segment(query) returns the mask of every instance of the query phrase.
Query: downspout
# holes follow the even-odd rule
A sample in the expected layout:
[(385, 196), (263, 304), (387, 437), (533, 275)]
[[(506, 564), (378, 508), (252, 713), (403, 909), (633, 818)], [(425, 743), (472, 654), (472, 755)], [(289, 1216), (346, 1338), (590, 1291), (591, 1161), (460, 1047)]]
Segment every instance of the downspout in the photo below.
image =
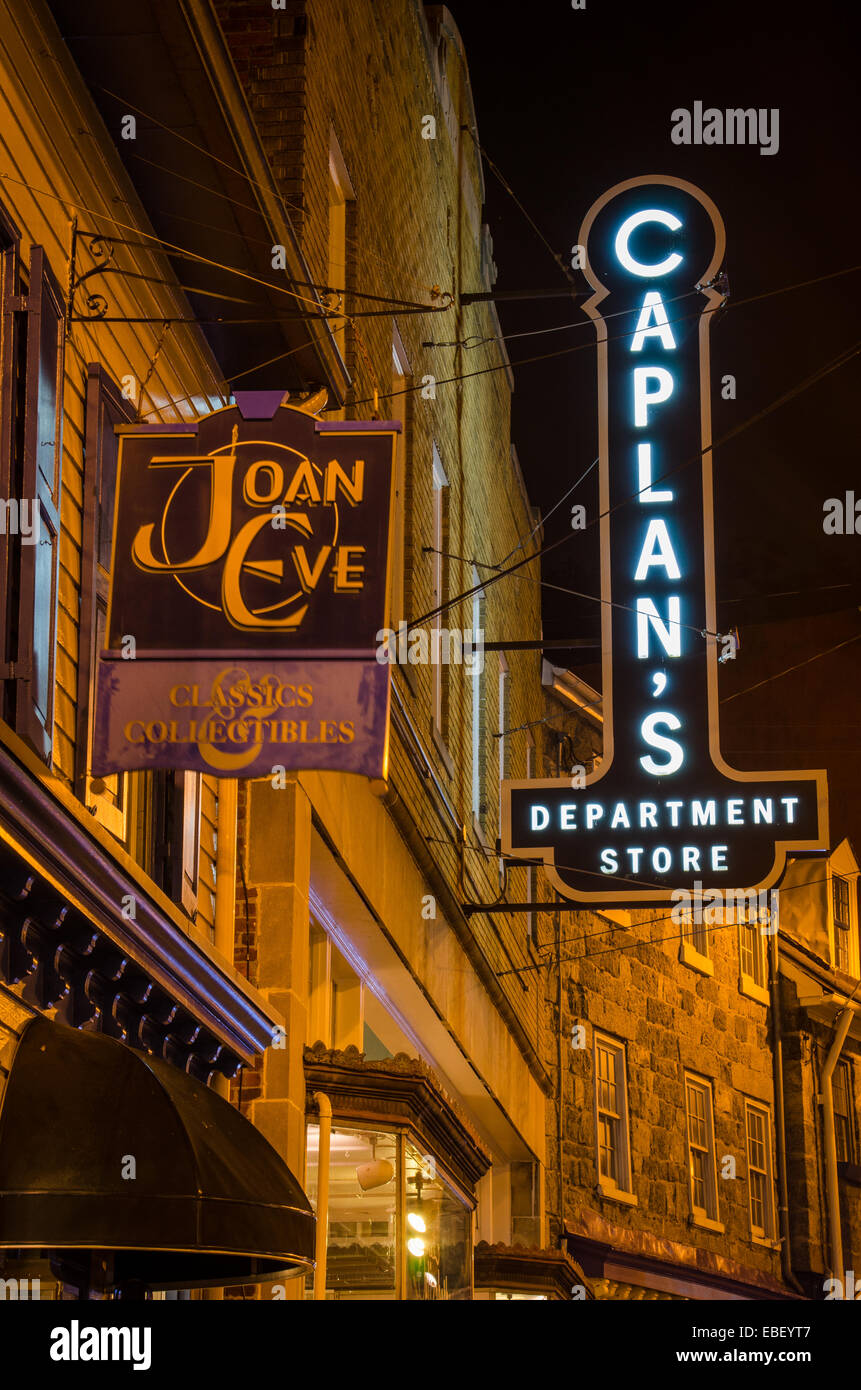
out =
[(822, 1087), (821, 1098), (823, 1113), (827, 1205), (829, 1218), (831, 1258), (831, 1275), (842, 1283), (845, 1277), (842, 1235), (840, 1216), (832, 1082), (833, 1074), (853, 1018), (853, 1011), (847, 1002), (835, 1022), (835, 1035), (822, 1070)]
[(778, 933), (774, 931), (769, 940), (770, 991), (771, 995), (772, 1031), (773, 1086), (775, 1101), (775, 1117), (778, 1189), (778, 1216), (781, 1266), (784, 1282), (804, 1297), (804, 1290), (793, 1273), (790, 1238), (784, 1090), (784, 1077), (782, 1047), (782, 1016), (781, 1012), (778, 949)]
[(325, 1300), (326, 1293), (328, 1216), (330, 1153), (330, 1146), (332, 1111), (331, 1104), (327, 1096), (321, 1092), (315, 1092), (313, 1098), (317, 1103), (319, 1114), (319, 1133), (316, 1224), (314, 1300)]

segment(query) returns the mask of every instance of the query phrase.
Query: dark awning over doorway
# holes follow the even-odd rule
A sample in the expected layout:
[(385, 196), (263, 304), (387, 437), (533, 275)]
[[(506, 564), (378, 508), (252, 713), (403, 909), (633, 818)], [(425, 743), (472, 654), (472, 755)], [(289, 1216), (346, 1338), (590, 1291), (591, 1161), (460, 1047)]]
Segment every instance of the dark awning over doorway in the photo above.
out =
[(224, 1099), (176, 1068), (105, 1036), (63, 1027), (40, 1016), (27, 1023), (14, 1052), (5, 1086), (0, 1087), (0, 1248), (42, 1250), (69, 1268), (90, 1268), (93, 1252), (104, 1256), (105, 1286), (141, 1285), (155, 1289), (223, 1285), (289, 1277), (308, 1271), (313, 1266), (315, 1218), (299, 1183), (266, 1139)]

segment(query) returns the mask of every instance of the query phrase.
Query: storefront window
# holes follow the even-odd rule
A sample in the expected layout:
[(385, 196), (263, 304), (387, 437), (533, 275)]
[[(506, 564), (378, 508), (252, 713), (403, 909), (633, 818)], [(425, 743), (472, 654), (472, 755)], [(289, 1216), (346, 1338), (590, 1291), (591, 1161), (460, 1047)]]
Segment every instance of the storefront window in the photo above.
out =
[(436, 1175), (435, 1165), (412, 1144), (406, 1141), (406, 1295), (408, 1299), (433, 1300), (469, 1299), (471, 1295), (470, 1267), (472, 1256), (470, 1211), (441, 1178)]
[[(437, 1174), (435, 1161), (400, 1134), (368, 1129), (338, 1127), (336, 1122), (331, 1132), (326, 1297), (335, 1300), (462, 1300), (471, 1298), (471, 1210), (465, 1201)], [(308, 1126), (305, 1190), (316, 1209), (318, 1182), (319, 1126)], [(312, 1282), (309, 1278), (305, 1296), (312, 1297)]]
[[(329, 1229), (327, 1259), (327, 1296), (336, 1299), (396, 1299), (397, 1278), (398, 1136), (374, 1130), (332, 1130), (330, 1147), (329, 1204)], [(316, 1209), (318, 1173), (319, 1126), (309, 1126), (307, 1140), (306, 1191)]]

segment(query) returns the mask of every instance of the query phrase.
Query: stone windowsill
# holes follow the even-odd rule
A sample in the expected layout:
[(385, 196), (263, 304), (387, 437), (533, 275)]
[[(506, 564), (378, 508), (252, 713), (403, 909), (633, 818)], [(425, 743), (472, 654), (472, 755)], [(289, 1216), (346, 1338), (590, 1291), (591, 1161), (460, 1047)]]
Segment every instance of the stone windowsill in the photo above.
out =
[(682, 964), (704, 975), (714, 976), (714, 965), (711, 959), (697, 950), (689, 940), (682, 940), (680, 944), (679, 959)]
[(619, 1189), (614, 1186), (608, 1186), (599, 1182), (596, 1189), (599, 1196), (603, 1199), (617, 1202), (627, 1206), (633, 1207), (638, 1206), (638, 1197), (633, 1193)]
[(696, 1213), (689, 1216), (688, 1221), (689, 1225), (697, 1228), (715, 1233), (722, 1234), (726, 1233), (724, 1223), (707, 1217), (703, 1214)]
[(739, 992), (744, 995), (759, 1003), (767, 1006), (770, 1002), (769, 991), (765, 988), (757, 984), (751, 977), (744, 973), (741, 973), (739, 983)]

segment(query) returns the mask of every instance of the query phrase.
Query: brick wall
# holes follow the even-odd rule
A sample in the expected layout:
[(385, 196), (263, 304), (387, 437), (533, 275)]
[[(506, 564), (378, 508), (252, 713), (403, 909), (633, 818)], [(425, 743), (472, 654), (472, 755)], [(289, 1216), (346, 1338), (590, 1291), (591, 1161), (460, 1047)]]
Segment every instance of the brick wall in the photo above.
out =
[[(347, 222), (347, 313), (386, 306), (359, 293), (429, 304), (432, 286), (454, 295), (487, 288), (482, 259), (482, 177), (474, 142), (461, 128), (474, 122), (466, 68), (454, 32), (440, 29), (436, 11), (428, 24), (421, 6), (402, 0), (381, 7), (370, 0), (287, 0), (284, 11), (273, 11), (270, 4), (217, 0), (218, 14), (313, 279), (323, 287), (328, 277), (329, 159), (333, 141), (354, 193)], [(498, 336), (498, 319), (485, 303), (432, 314), (389, 313), (354, 318), (347, 331), (347, 365), (354, 378), (346, 415), (405, 419), (407, 426), (406, 616), (414, 621), (432, 608), (433, 480), (433, 448), (436, 444), (449, 481), (445, 548), (456, 557), (446, 560), (446, 589), (450, 596), (471, 586), (472, 563), (500, 562), (534, 526), (510, 457), (510, 377), (502, 347), (492, 340), (475, 347), (424, 345)], [(399, 685), (439, 776), (467, 828), (464, 883), (455, 838), (445, 844), (423, 780), (406, 750), (393, 740), (390, 777), (414, 816), (457, 896), (492, 902), (499, 894), (498, 860), (484, 854), (472, 820), (471, 678), (463, 668), (444, 668), (447, 759), (431, 738), (432, 670), (416, 665)], [(487, 589), (485, 629), (489, 639), (534, 637), (540, 632), (538, 565)], [(529, 964), (524, 917), (470, 919), (475, 936), (495, 971)], [(515, 729), (542, 716), (539, 653), (511, 652), (508, 726)], [(484, 709), (489, 790), (486, 835), (492, 849), (499, 832), (497, 798), (499, 713), (495, 655), (489, 654)], [(537, 1034), (540, 999), (537, 972), (500, 977), (506, 995), (533, 1035)], [(393, 316), (410, 362), (410, 402), (391, 397)], [(510, 735), (510, 774), (525, 776), (526, 734)], [(461, 629), (473, 626), (471, 600), (448, 612), (443, 625)], [(513, 901), (526, 897), (526, 870), (510, 870), (507, 889)], [(424, 117), (436, 119), (436, 139), (422, 139)], [(420, 389), (426, 377), (436, 378), (435, 398)]]

